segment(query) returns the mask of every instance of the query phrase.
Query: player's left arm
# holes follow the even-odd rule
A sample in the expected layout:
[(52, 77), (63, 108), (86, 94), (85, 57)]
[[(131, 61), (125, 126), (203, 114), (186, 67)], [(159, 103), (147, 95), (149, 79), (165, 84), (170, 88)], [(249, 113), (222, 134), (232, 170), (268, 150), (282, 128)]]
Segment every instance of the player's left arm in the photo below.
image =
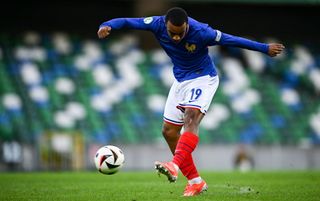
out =
[(273, 43), (265, 44), (267, 43), (262, 43), (244, 38), (242, 37), (232, 35), (224, 33), (218, 30), (215, 30), (211, 28), (209, 28), (208, 27), (206, 36), (210, 38), (209, 40), (209, 44), (212, 45), (216, 44), (220, 45), (238, 47), (247, 49), (261, 52), (266, 54), (272, 57), (276, 56), (281, 53), (284, 49), (285, 48), (283, 44), (277, 43)]

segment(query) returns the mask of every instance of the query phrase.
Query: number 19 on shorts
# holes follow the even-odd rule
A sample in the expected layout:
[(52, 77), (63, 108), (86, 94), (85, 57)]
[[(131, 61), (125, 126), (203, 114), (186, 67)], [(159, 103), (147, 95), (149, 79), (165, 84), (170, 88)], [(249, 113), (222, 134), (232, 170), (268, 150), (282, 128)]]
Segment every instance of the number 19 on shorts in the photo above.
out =
[(198, 88), (195, 88), (191, 89), (191, 96), (189, 102), (193, 102), (197, 100), (200, 96), (202, 94), (202, 90)]

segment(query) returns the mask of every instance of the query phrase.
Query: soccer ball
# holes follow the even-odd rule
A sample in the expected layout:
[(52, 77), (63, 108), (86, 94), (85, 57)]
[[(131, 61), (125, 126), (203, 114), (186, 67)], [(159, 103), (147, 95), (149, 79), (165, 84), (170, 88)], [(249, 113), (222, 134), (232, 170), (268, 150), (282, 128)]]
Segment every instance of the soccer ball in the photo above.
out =
[(107, 145), (98, 149), (98, 150), (95, 155), (94, 162), (95, 160), (95, 165), (98, 170), (100, 173), (109, 175), (114, 174), (119, 171), (122, 166), (123, 166), (125, 158), (123, 153), (121, 149), (116, 146), (112, 145)]

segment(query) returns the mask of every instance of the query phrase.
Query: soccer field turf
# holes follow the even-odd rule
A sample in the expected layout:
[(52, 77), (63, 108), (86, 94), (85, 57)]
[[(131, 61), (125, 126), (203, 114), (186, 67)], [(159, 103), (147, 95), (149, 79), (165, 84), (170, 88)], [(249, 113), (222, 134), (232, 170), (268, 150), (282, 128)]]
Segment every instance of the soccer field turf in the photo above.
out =
[(164, 176), (158, 177), (155, 172), (126, 172), (122, 171), (114, 175), (103, 175), (97, 172), (63, 172), (59, 173), (55, 172), (27, 173), (0, 173), (0, 200), (39, 200), (43, 201), (50, 200), (58, 201), (62, 200), (79, 201), (77, 200), (90, 201), (97, 201), (101, 200), (106, 201), (167, 201), (186, 200), (217, 201), (239, 201), (243, 200), (266, 201), (294, 201), (298, 200), (305, 201), (320, 201), (320, 171), (268, 172), (252, 172), (248, 173), (230, 172), (201, 172), (202, 177), (205, 179), (209, 187), (208, 191), (199, 196), (187, 198), (181, 196), (186, 183), (186, 181), (181, 175), (176, 183), (169, 183)]

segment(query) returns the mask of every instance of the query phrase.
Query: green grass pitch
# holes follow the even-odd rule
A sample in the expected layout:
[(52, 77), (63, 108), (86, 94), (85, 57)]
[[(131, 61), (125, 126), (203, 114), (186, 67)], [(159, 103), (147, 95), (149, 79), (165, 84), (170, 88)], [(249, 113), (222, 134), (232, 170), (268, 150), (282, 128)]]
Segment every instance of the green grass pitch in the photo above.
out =
[(67, 172), (13, 173), (0, 173), (0, 201), (17, 200), (21, 201), (25, 200), (58, 201), (64, 200), (77, 201), (146, 201), (177, 201), (181, 200), (222, 201), (296, 201), (320, 201), (320, 171), (299, 171), (261, 172), (255, 171), (247, 173), (233, 172), (201, 172), (202, 177), (206, 180), (209, 186), (208, 191), (201, 195), (187, 198), (181, 196), (187, 180), (181, 175), (176, 183), (169, 183), (164, 176), (158, 177), (155, 172), (133, 172), (121, 171), (114, 175), (103, 175), (98, 172)]

